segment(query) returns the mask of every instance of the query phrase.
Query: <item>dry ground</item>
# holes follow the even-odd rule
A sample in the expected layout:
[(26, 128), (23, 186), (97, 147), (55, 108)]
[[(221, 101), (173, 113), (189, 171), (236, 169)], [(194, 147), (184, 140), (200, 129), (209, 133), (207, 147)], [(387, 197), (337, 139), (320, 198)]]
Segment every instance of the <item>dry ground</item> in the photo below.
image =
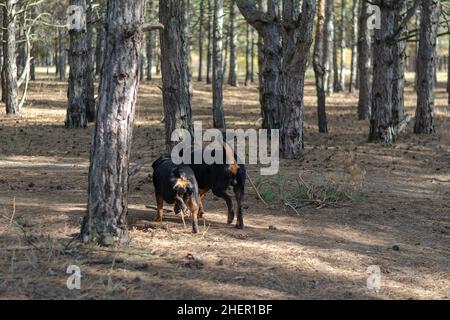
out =
[[(29, 102), (21, 116), (8, 118), (0, 107), (0, 299), (40, 299), (171, 299), (244, 298), (267, 299), (329, 298), (350, 299), (450, 299), (450, 116), (444, 84), (440, 84), (437, 94), (437, 136), (414, 136), (410, 127), (392, 148), (367, 143), (368, 123), (355, 120), (357, 96), (353, 94), (335, 94), (329, 101), (330, 135), (317, 134), (313, 82), (306, 87), (306, 151), (303, 160), (282, 161), (282, 170), (288, 173), (292, 184), (300, 171), (308, 182), (318, 181), (340, 165), (334, 161), (352, 153), (356, 164), (367, 172), (362, 190), (368, 199), (338, 208), (302, 208), (298, 214), (281, 206), (266, 208), (256, 197), (254, 190), (247, 186), (246, 229), (242, 231), (226, 226), (226, 204), (209, 194), (206, 201), (207, 219), (200, 235), (194, 235), (184, 229), (179, 217), (168, 214), (162, 224), (151, 222), (156, 212), (145, 206), (154, 203), (150, 164), (164, 149), (160, 82), (142, 83), (138, 103), (132, 162), (144, 164), (144, 170), (131, 180), (129, 220), (132, 240), (130, 247), (109, 249), (83, 246), (70, 238), (79, 231), (80, 220), (85, 210), (89, 148), (92, 126), (85, 130), (67, 130), (63, 127), (66, 103), (66, 84), (52, 80), (41, 80), (32, 84)], [(225, 110), (229, 127), (255, 127), (259, 117), (257, 88), (225, 88)], [(210, 92), (207, 85), (196, 83), (193, 101), (194, 118), (211, 125)], [(382, 289), (377, 292), (366, 288), (367, 267), (378, 264), (382, 271)], [(80, 265), (82, 276), (81, 290), (70, 291), (66, 287), (68, 265)], [(406, 94), (409, 113), (413, 114), (415, 96), (410, 86)], [(259, 169), (251, 166), (250, 175), (256, 179)], [(9, 223), (14, 210), (14, 223)]]

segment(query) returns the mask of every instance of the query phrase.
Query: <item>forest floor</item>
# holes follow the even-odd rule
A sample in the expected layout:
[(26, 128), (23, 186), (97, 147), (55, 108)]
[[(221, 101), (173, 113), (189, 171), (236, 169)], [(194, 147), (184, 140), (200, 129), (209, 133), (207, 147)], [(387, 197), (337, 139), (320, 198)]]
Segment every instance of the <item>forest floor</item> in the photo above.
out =
[[(164, 151), (164, 130), (162, 122), (162, 103), (159, 80), (142, 83), (138, 101), (131, 162), (143, 164), (143, 170), (131, 179), (129, 220), (131, 239), (130, 247), (110, 248), (83, 245), (71, 239), (78, 231), (86, 206), (88, 164), (92, 125), (87, 130), (68, 130), (64, 128), (67, 84), (49, 79), (32, 82), (28, 103), (19, 117), (7, 117), (2, 106), (0, 113), (0, 299), (311, 299), (450, 299), (450, 116), (444, 82), (445, 75), (441, 75), (436, 110), (437, 135), (428, 136), (412, 135), (412, 123), (394, 146), (388, 147), (367, 143), (368, 122), (356, 120), (357, 94), (335, 94), (328, 100), (329, 134), (318, 134), (316, 125), (315, 90), (311, 79), (306, 86), (306, 150), (302, 160), (281, 161), (282, 185), (288, 190), (298, 188), (297, 180), (299, 173), (309, 185), (327, 184), (327, 177), (336, 176), (345, 163), (365, 173), (362, 187), (363, 199), (332, 205), (307, 206), (296, 210), (275, 201), (268, 208), (257, 198), (254, 189), (247, 183), (245, 221), (247, 229), (239, 230), (226, 225), (226, 205), (209, 193), (205, 199), (206, 221), (202, 221), (199, 236), (184, 228), (179, 216), (166, 214), (163, 223), (153, 223), (155, 211), (145, 206), (155, 203), (150, 164)], [(254, 87), (225, 88), (225, 111), (229, 128), (256, 128), (259, 118), (258, 90)], [(195, 120), (204, 120), (204, 128), (211, 125), (210, 88), (202, 83), (194, 83), (193, 111)], [(68, 265), (79, 265), (82, 274), (81, 290), (69, 290), (66, 285)], [(382, 287), (376, 291), (366, 287), (369, 266), (380, 266)], [(415, 96), (410, 81), (406, 95), (407, 112), (414, 116)], [(257, 183), (260, 169), (256, 166), (249, 166), (250, 175)]]

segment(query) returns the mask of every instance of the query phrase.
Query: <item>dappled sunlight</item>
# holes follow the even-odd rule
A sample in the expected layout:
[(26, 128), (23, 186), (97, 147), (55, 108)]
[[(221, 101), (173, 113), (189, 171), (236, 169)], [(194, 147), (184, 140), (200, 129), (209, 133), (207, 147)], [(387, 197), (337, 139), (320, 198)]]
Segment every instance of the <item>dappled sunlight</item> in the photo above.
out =
[[(448, 111), (445, 89), (439, 89), (436, 112), (437, 134), (432, 136), (412, 136), (412, 123), (392, 148), (367, 143), (368, 121), (356, 121), (357, 94), (338, 93), (328, 97), (329, 135), (318, 134), (315, 90), (312, 78), (307, 81), (305, 101), (305, 154), (301, 160), (281, 160), (281, 170), (286, 173), (286, 193), (295, 190), (299, 172), (309, 183), (328, 184), (327, 175), (338, 170), (340, 159), (352, 153), (356, 164), (367, 172), (362, 189), (365, 201), (324, 208), (305, 206), (296, 212), (281, 204), (263, 205), (250, 185), (246, 186), (245, 230), (238, 230), (226, 224), (226, 210), (224, 202), (210, 194), (205, 195), (205, 220), (200, 219), (200, 235), (192, 235), (189, 227), (184, 229), (180, 216), (168, 212), (161, 223), (153, 222), (156, 211), (145, 206), (155, 204), (150, 165), (165, 149), (162, 99), (159, 79), (141, 84), (136, 114), (131, 163), (141, 165), (143, 169), (130, 179), (129, 206), (130, 246), (105, 250), (95, 246), (83, 246), (72, 237), (79, 232), (81, 219), (86, 213), (87, 185), (92, 125), (83, 130), (66, 130), (64, 126), (66, 102), (66, 88), (64, 82), (41, 80), (32, 83), (29, 102), (21, 116), (7, 117), (2, 107), (0, 114), (0, 249), (0, 277), (6, 280), (8, 297), (56, 298), (63, 297), (72, 299), (97, 298), (199, 299), (206, 298), (238, 299), (245, 292), (247, 298), (259, 299), (336, 298), (390, 299), (395, 298), (448, 298), (449, 281), (444, 272), (450, 256), (449, 185), (450, 177), (448, 163), (449, 146)], [(258, 128), (260, 116), (258, 87), (225, 88), (225, 113), (229, 128)], [(194, 81), (193, 121), (202, 120), (204, 129), (212, 125), (210, 86)], [(78, 295), (65, 290), (65, 267), (75, 259), (83, 267), (85, 286)], [(383, 273), (383, 288), (377, 293), (366, 288), (367, 267), (379, 264)], [(414, 114), (415, 97), (409, 85), (406, 102), (408, 113)], [(256, 180), (260, 174), (258, 166), (248, 166), (249, 176)], [(199, 257), (201, 263), (197, 265), (186, 259), (189, 254)], [(12, 215), (24, 229), (8, 224)], [(15, 251), (15, 271), (11, 274), (11, 260)], [(50, 268), (57, 274), (52, 277), (45, 276)], [(27, 283), (34, 283), (34, 291), (28, 290)], [(14, 276), (21, 277), (22, 283), (14, 282)], [(391, 249), (399, 245), (399, 252)]]

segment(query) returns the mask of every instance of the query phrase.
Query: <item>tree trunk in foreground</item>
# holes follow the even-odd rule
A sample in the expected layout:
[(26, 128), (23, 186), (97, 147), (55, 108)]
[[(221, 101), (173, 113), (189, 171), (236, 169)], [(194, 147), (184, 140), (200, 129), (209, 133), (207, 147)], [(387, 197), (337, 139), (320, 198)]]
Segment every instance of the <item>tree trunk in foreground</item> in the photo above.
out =
[(179, 129), (185, 129), (193, 133), (188, 70), (188, 46), (189, 36), (186, 32), (187, 17), (188, 11), (188, 0), (169, 0), (160, 0), (160, 21), (165, 27), (161, 34), (161, 53), (164, 58), (162, 61), (163, 100), (165, 119), (166, 145), (169, 153), (176, 143), (171, 141), (171, 137), (174, 130)]
[(418, 58), (417, 79), (417, 99), (416, 120), (414, 129), (414, 133), (419, 134), (431, 134), (435, 132), (434, 114), (435, 104), (435, 97), (434, 93), (436, 65), (437, 45), (437, 40), (438, 26), (441, 9), (440, 0), (422, 0), (422, 11), (420, 27), (420, 38)]
[[(87, 124), (86, 112), (87, 90), (87, 63), (89, 58), (87, 54), (86, 24), (80, 29), (73, 29), (69, 30), (70, 40), (70, 46), (69, 50), (70, 60), (69, 58), (70, 67), (68, 91), (68, 105), (65, 126), (68, 128), (85, 128)], [(71, 0), (70, 5), (82, 7), (83, 12), (86, 13), (86, 0)]]
[(129, 166), (136, 98), (139, 82), (139, 62), (143, 39), (143, 32), (139, 29), (144, 21), (144, 0), (127, 1), (119, 0), (109, 0), (107, 10), (106, 37), (105, 56), (100, 84), (100, 95), (91, 155), (89, 175), (88, 202), (88, 212), (82, 224), (81, 233), (83, 242), (93, 242), (105, 245), (128, 241), (128, 232), (127, 227)]

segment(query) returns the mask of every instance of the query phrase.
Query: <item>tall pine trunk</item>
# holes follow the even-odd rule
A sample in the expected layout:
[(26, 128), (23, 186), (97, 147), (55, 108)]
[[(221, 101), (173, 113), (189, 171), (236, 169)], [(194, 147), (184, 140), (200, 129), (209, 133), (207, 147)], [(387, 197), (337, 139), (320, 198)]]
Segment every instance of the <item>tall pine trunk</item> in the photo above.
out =
[(96, 75), (100, 75), (102, 70), (103, 62), (103, 57), (105, 42), (105, 32), (104, 27), (103, 20), (97, 24), (96, 31), (96, 48), (95, 52), (96, 62)]
[(449, 53), (447, 57), (447, 87), (448, 99), (448, 103), (450, 106), (450, 39), (449, 37), (448, 44), (448, 51)]
[(334, 26), (333, 31), (333, 56), (332, 54), (333, 60), (332, 58), (333, 64), (333, 90), (334, 92), (338, 92), (342, 91), (340, 80), (340, 72), (338, 54), (338, 46), (340, 46), (341, 42), (340, 37), (341, 33), (337, 31), (339, 31), (336, 15), (335, 13), (333, 16), (333, 22)]
[(100, 95), (91, 155), (89, 174), (88, 203), (88, 212), (82, 224), (81, 233), (84, 242), (93, 242), (105, 245), (111, 245), (117, 242), (128, 242), (127, 220), (128, 202), (129, 158), (130, 157), (136, 99), (139, 82), (139, 58), (141, 51), (143, 39), (143, 34), (139, 27), (144, 21), (144, 0), (127, 1), (119, 0), (109, 0), (107, 5), (105, 55), (99, 91)]
[(4, 8), (0, 8), (1, 12), (2, 20), (2, 58), (1, 82), (1, 86), (2, 92), (1, 100), (4, 104), (6, 101), (7, 90), (6, 87), (6, 69), (7, 65), (6, 61), (7, 47), (7, 43), (6, 38), (7, 40), (8, 16), (6, 7), (2, 7)]
[(353, 0), (352, 15), (352, 38), (351, 64), (349, 86), (349, 92), (352, 93), (355, 88), (357, 72), (357, 64), (358, 52), (357, 48), (358, 38), (358, 18), (360, 2), (359, 0)]
[(359, 84), (358, 116), (358, 120), (369, 120), (371, 115), (371, 91), (372, 85), (371, 62), (371, 38), (370, 31), (368, 27), (368, 23), (367, 4), (365, 0), (361, 0), (359, 20), (358, 45), (358, 54)]
[(86, 86), (86, 115), (87, 121), (91, 123), (95, 121), (95, 65), (94, 67), (95, 58), (93, 44), (94, 17), (93, 8), (93, 4), (90, 0), (87, 9), (87, 15), (86, 19), (87, 25), (86, 39), (87, 45), (87, 49)]
[(17, 99), (18, 84), (17, 73), (16, 35), (16, 0), (9, 0), (4, 3), (3, 11), (4, 9), (4, 25), (6, 29), (4, 31), (4, 64), (3, 68), (4, 72), (3, 74), (4, 80), (4, 95), (7, 114), (15, 114), (20, 113), (20, 105)]
[(318, 115), (318, 120), (319, 132), (324, 133), (328, 132), (327, 126), (326, 109), (326, 97), (325, 76), (327, 72), (326, 67), (326, 63), (327, 59), (325, 47), (327, 45), (325, 35), (325, 11), (326, 5), (325, 0), (318, 0), (317, 5), (317, 19), (315, 43), (314, 49), (313, 64), (315, 74), (317, 95)]
[(59, 80), (63, 82), (66, 78), (66, 52), (65, 35), (65, 31), (63, 28), (59, 28), (58, 37), (59, 58)]
[(252, 80), (252, 65), (253, 61), (252, 57), (253, 37), (252, 30), (251, 32), (252, 27), (247, 22), (246, 27), (246, 69), (245, 86), (249, 86), (251, 84)]
[(341, 91), (345, 90), (346, 86), (346, 32), (347, 24), (346, 26), (347, 21), (346, 8), (346, 1), (349, 1), (347, 0), (341, 0), (341, 6), (340, 41), (340, 54), (341, 52), (340, 61), (340, 70), (339, 74), (340, 88)]
[[(152, 78), (153, 61), (154, 41), (154, 37), (153, 32), (147, 32), (146, 35), (146, 44), (147, 66), (147, 73), (146, 80), (151, 82)], [(148, 0), (147, 3), (147, 19), (152, 21), (153, 17), (153, 0)]]
[(203, 36), (204, 30), (203, 32), (204, 20), (204, 0), (200, 0), (200, 13), (198, 30), (198, 47), (199, 55), (198, 74), (197, 81), (201, 82), (202, 80), (203, 82), (203, 40), (204, 42)]
[(333, 72), (332, 68), (333, 64), (334, 44), (334, 4), (334, 0), (325, 0), (325, 17), (324, 26), (325, 30), (324, 43), (324, 51), (327, 58), (325, 62), (325, 69), (324, 82), (325, 90), (328, 97), (334, 90), (332, 83), (332, 78)]
[(373, 56), (377, 58), (373, 60), (373, 75), (372, 102), (372, 114), (370, 126), (369, 140), (389, 145), (393, 143), (395, 139), (393, 126), (392, 105), (393, 89), (394, 77), (393, 62), (395, 58), (395, 46), (393, 40), (395, 29), (396, 8), (389, 5), (381, 6), (381, 21), (382, 29), (375, 30)]
[(237, 75), (238, 71), (237, 56), (237, 36), (236, 13), (236, 7), (234, 1), (231, 1), (229, 11), (230, 9), (229, 23), (230, 27), (229, 28), (229, 42), (230, 58), (230, 62), (228, 80), (228, 84), (235, 87), (238, 86), (238, 82)]
[(206, 76), (206, 80), (207, 84), (211, 84), (212, 59), (213, 53), (213, 27), (214, 7), (213, 0), (208, 0), (208, 23), (207, 34), (208, 38), (207, 47), (207, 63)]
[(59, 74), (59, 49), (58, 42), (59, 44), (58, 37), (58, 32), (57, 32), (54, 43), (55, 47), (54, 48), (55, 52), (54, 53), (54, 58), (55, 72), (55, 76), (58, 76)]
[(431, 134), (435, 132), (434, 114), (435, 104), (435, 93), (434, 95), (437, 48), (437, 37), (439, 20), (441, 9), (441, 5), (440, 0), (422, 0), (420, 30), (420, 36), (417, 71), (417, 97), (416, 120), (414, 129), (414, 133), (419, 134)]
[[(87, 48), (86, 25), (85, 25), (80, 29), (69, 29), (70, 43), (69, 51), (70, 59), (69, 58), (70, 67), (68, 93), (68, 104), (66, 120), (65, 124), (67, 128), (85, 128), (87, 124), (86, 112), (87, 90), (87, 61), (89, 58), (87, 54), (88, 48)], [(82, 8), (84, 15), (86, 12), (86, 0), (70, 0), (70, 6), (78, 6)], [(74, 16), (75, 12), (70, 13)]]
[[(396, 126), (403, 121), (405, 116), (404, 105), (405, 74), (406, 62), (406, 40), (399, 39), (395, 43), (394, 47), (393, 76), (394, 81), (392, 85), (393, 90), (392, 105), (392, 117), (393, 125)], [(403, 2), (396, 12), (395, 23), (395, 30), (399, 30), (398, 33), (400, 38), (406, 37), (407, 33), (405, 28), (402, 29), (402, 22), (405, 18), (407, 7), (406, 2)]]
[(189, 56), (188, 46), (189, 37), (186, 26), (189, 9), (187, 0), (160, 0), (159, 4), (159, 8), (160, 21), (165, 27), (161, 34), (160, 42), (162, 59), (161, 61), (163, 88), (163, 100), (165, 119), (165, 126), (167, 151), (170, 152), (177, 141), (171, 141), (172, 132), (177, 129), (184, 129), (193, 132), (188, 70)]
[(222, 57), (223, 43), (223, 0), (214, 0), (214, 19), (213, 28), (214, 32), (213, 43), (213, 75), (212, 79), (213, 93), (213, 120), (214, 128), (225, 129), (225, 122), (223, 106), (223, 61)]

